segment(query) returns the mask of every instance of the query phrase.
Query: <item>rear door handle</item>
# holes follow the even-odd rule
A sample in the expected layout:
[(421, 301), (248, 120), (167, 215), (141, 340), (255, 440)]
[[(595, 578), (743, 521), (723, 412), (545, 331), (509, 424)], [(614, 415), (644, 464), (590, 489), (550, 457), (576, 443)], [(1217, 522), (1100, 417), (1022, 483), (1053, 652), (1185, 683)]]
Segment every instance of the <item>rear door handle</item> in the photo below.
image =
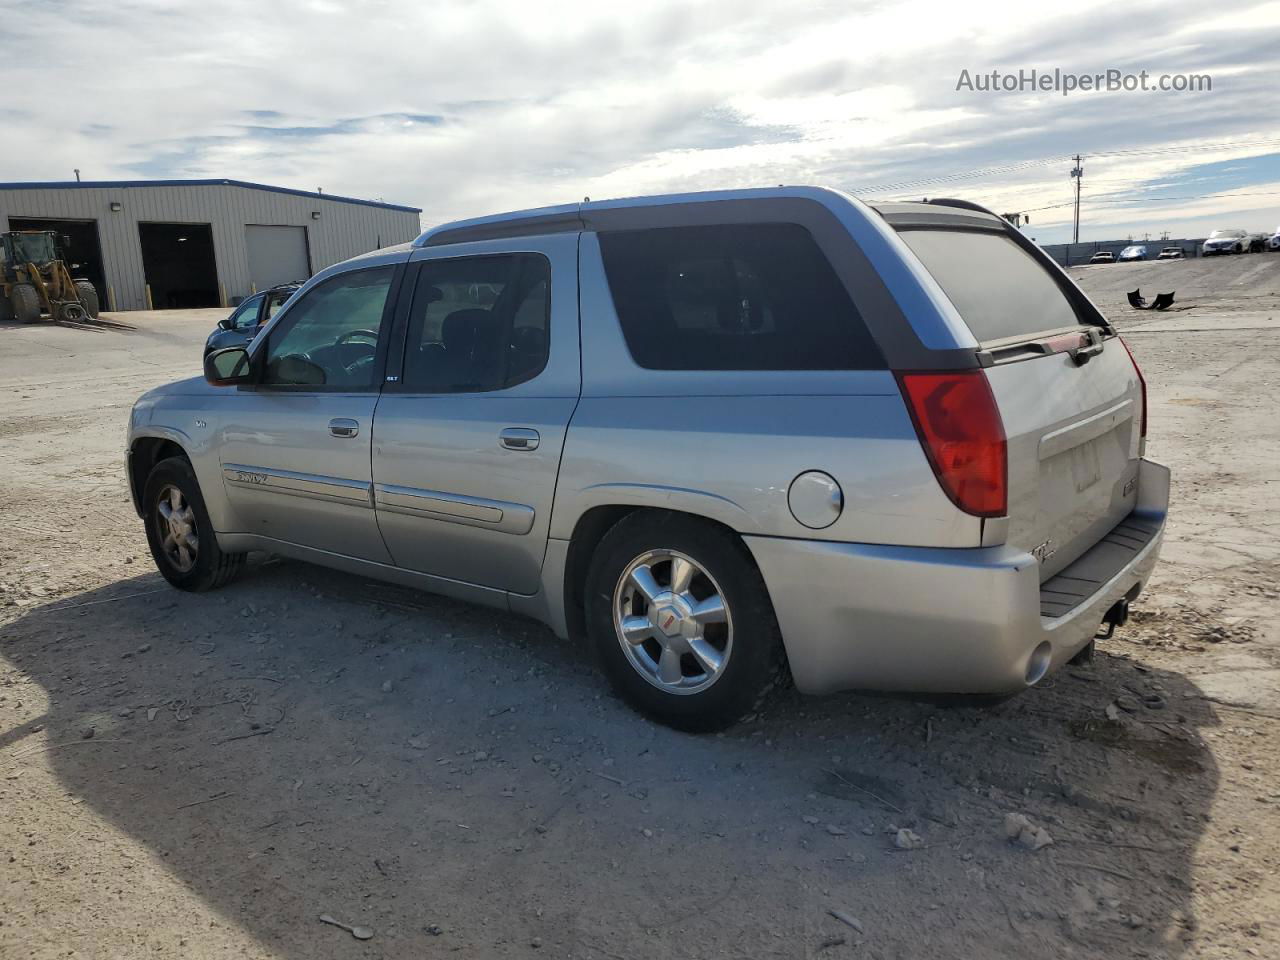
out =
[(499, 436), (500, 445), (506, 449), (522, 451), (529, 451), (537, 449), (540, 441), (540, 435), (535, 429), (510, 427), (502, 430)]
[(328, 426), (330, 434), (335, 437), (344, 438), (353, 438), (359, 435), (359, 425), (356, 420), (347, 418), (335, 418), (330, 421)]

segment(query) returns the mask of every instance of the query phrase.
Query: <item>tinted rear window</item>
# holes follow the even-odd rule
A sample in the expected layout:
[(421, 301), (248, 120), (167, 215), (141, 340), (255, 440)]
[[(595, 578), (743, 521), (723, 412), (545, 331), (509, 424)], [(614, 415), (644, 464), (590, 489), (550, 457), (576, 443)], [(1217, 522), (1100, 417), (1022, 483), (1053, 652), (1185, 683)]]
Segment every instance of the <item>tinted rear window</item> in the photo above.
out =
[(848, 370), (884, 368), (884, 361), (843, 285), (808, 230), (796, 224), (751, 224), (661, 228), (603, 233), (599, 237), (608, 281), (627, 344), (637, 364), (653, 370)]
[(1080, 325), (1081, 319), (1052, 276), (1008, 236), (986, 232), (928, 229), (903, 231), (900, 235), (943, 289), (979, 343)]

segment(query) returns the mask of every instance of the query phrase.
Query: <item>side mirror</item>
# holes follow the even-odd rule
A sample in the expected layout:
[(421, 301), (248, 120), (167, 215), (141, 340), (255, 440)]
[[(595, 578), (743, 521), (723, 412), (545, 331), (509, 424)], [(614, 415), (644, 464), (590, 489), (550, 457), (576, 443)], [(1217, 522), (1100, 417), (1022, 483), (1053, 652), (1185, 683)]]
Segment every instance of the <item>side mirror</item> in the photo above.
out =
[(204, 375), (208, 383), (215, 386), (227, 386), (250, 382), (252, 378), (252, 371), (248, 351), (242, 347), (229, 347), (209, 353), (204, 359)]
[(217, 325), (220, 329), (228, 331), (234, 328), (232, 318), (230, 315), (219, 320)]

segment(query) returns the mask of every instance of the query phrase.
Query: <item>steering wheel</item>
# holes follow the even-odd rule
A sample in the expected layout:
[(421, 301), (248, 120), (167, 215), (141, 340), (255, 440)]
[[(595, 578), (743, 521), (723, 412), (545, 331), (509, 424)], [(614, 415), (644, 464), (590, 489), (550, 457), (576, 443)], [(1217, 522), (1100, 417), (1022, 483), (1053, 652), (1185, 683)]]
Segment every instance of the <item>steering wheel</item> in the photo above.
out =
[(376, 342), (379, 334), (375, 331), (364, 329), (359, 329), (346, 332), (338, 337), (335, 341), (335, 346), (340, 345), (358, 337), (365, 337)]

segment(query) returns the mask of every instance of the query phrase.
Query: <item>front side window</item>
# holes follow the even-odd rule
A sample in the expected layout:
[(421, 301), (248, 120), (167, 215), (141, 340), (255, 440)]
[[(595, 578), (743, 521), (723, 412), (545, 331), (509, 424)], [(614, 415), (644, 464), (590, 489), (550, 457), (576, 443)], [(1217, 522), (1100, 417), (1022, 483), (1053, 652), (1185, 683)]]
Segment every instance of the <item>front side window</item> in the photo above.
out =
[(383, 314), (393, 275), (393, 267), (380, 267), (341, 274), (311, 289), (297, 302), (270, 333), (267, 346), (263, 384), (282, 386), (311, 386), (344, 389), (372, 389), (375, 385), (377, 351)]
[(406, 391), (430, 393), (485, 392), (504, 389), (531, 379), (543, 370), (549, 356), (550, 262), (540, 254), (520, 253), (423, 261), (415, 286), (409, 317), (403, 384)]
[(630, 353), (642, 368), (673, 370), (844, 370), (883, 369), (884, 360), (843, 284), (811, 234), (799, 224), (763, 223), (644, 229), (601, 233), (599, 239), (612, 297)]
[(230, 329), (244, 331), (257, 326), (258, 315), (261, 304), (261, 296), (255, 296), (243, 301), (230, 317)]

